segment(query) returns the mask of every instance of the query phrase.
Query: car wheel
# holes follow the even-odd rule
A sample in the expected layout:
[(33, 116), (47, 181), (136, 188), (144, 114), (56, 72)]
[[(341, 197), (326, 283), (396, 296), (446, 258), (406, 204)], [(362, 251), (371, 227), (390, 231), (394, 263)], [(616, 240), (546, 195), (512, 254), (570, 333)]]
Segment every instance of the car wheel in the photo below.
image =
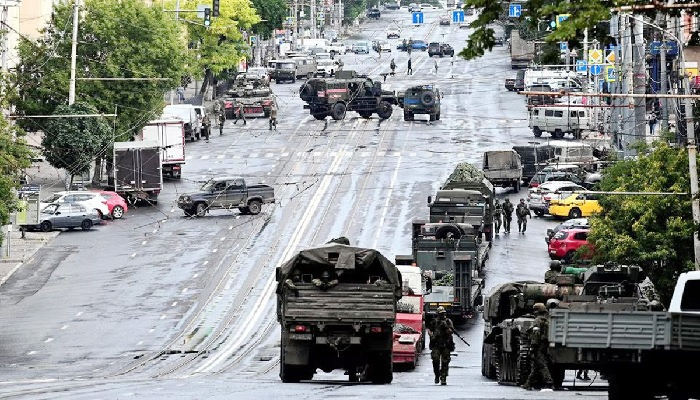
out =
[(331, 112), (331, 117), (335, 120), (340, 120), (344, 119), (346, 112), (346, 106), (344, 103), (338, 102), (333, 105)]
[(198, 203), (196, 206), (195, 213), (197, 217), (204, 217), (206, 214), (207, 208), (205, 204), (203, 203)]
[(89, 230), (92, 228), (93, 224), (92, 220), (88, 219), (86, 219), (82, 221), (81, 225), (81, 229), (85, 231)]
[(539, 210), (535, 210), (534, 212), (537, 216), (542, 217), (544, 215), (544, 211)]
[(572, 208), (569, 213), (569, 218), (581, 218), (582, 214), (579, 208)]
[(50, 232), (53, 228), (52, 223), (49, 221), (44, 221), (40, 223), (40, 228), (42, 232)]
[(250, 214), (255, 215), (259, 214), (261, 211), (261, 207), (262, 205), (260, 201), (251, 201), (248, 205), (248, 210)]
[(114, 207), (112, 211), (112, 217), (115, 219), (120, 219), (122, 218), (124, 213), (124, 209), (120, 206), (118, 205)]
[(533, 132), (535, 137), (539, 137), (538, 138), (542, 136), (542, 132), (540, 128), (538, 126), (534, 126), (536, 127), (533, 127)]

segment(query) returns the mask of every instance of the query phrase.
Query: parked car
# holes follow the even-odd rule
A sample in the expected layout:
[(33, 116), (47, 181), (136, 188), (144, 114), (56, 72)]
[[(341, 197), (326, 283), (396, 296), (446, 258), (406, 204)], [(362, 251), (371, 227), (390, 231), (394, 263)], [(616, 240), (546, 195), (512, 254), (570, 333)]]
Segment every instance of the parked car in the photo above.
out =
[(545, 237), (545, 241), (548, 245), (553, 236), (560, 231), (566, 229), (590, 229), (590, 223), (588, 218), (573, 218), (562, 222), (553, 228), (548, 228)]
[(447, 16), (441, 16), (439, 19), (439, 25), (443, 25), (448, 26), (451, 24), (451, 19)]
[(554, 260), (562, 260), (565, 262), (571, 262), (575, 256), (575, 254), (579, 248), (586, 246), (588, 248), (581, 257), (583, 259), (590, 259), (592, 253), (592, 249), (587, 239), (589, 231), (589, 229), (576, 228), (560, 230), (553, 236), (548, 245), (548, 250), (550, 258)]
[(107, 205), (107, 200), (102, 197), (99, 193), (87, 191), (60, 191), (40, 201), (40, 206), (42, 209), (50, 204), (59, 203), (57, 204), (68, 203), (78, 203), (89, 209), (93, 209), (97, 211), (101, 218), (108, 218), (110, 214), (109, 208)]
[(441, 50), (443, 55), (448, 56), (454, 56), (454, 51), (453, 47), (449, 44), (445, 43), (442, 43), (440, 46)]
[(386, 34), (387, 39), (398, 38), (400, 38), (401, 31), (398, 27), (394, 26), (392, 26), (388, 28), (387, 27)]
[(352, 49), (353, 53), (358, 54), (369, 54), (370, 50), (370, 44), (366, 41), (362, 41), (354, 44), (353, 45)]
[(377, 43), (377, 47), (376, 51), (379, 52), (392, 52), (390, 44), (386, 41), (384, 40), (379, 40)]
[(528, 185), (529, 188), (537, 187), (542, 184), (546, 182), (558, 180), (559, 181), (570, 181), (587, 188), (591, 185), (590, 184), (573, 172), (567, 171), (561, 171), (543, 170), (536, 173), (531, 179)]
[(83, 230), (89, 230), (96, 224), (101, 224), (101, 218), (97, 211), (82, 204), (76, 203), (52, 203), (43, 208), (40, 213), (39, 220), (39, 224), (23, 226), (29, 230), (40, 230), (44, 232), (49, 232), (55, 229), (66, 229), (71, 230), (79, 227)]
[(529, 207), (538, 217), (548, 213), (549, 203), (553, 200), (561, 200), (569, 196), (575, 192), (581, 192), (586, 191), (586, 188), (580, 185), (570, 181), (548, 181), (537, 187), (529, 189), (528, 200)]
[(594, 193), (578, 193), (561, 200), (551, 200), (549, 207), (549, 214), (555, 217), (564, 217), (573, 218), (588, 217), (595, 213), (601, 212), (602, 210), (598, 200), (598, 194)]
[(102, 190), (96, 192), (105, 199), (109, 210), (109, 215), (114, 219), (121, 219), (128, 210), (128, 206), (126, 200), (117, 193), (112, 191), (106, 191)]
[(379, 19), (381, 15), (381, 13), (379, 9), (375, 7), (367, 11), (367, 17), (370, 19)]

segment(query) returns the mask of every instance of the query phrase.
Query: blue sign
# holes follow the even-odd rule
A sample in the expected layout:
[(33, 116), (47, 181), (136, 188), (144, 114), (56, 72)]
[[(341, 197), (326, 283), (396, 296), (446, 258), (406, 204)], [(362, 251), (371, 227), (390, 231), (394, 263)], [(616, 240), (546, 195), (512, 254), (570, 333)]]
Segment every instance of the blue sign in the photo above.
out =
[(587, 62), (584, 60), (577, 60), (576, 63), (576, 72), (579, 73), (585, 73), (587, 70)]
[(590, 67), (590, 71), (591, 75), (597, 76), (602, 74), (603, 69), (603, 65), (601, 64), (591, 64)]
[(560, 42), (559, 44), (560, 48), (560, 52), (566, 52), (568, 49), (568, 43), (566, 42)]
[(608, 66), (606, 69), (606, 81), (610, 82), (614, 82), (617, 81), (617, 72), (614, 66)]
[(521, 16), (522, 10), (522, 5), (520, 4), (511, 3), (510, 5), (509, 3), (509, 17), (513, 18), (517, 18)]
[(463, 10), (454, 10), (452, 14), (452, 22), (457, 23), (463, 23), (465, 14)]
[(423, 12), (415, 12), (413, 13), (412, 14), (412, 20), (413, 24), (422, 24), (424, 21)]
[[(672, 56), (678, 55), (678, 43), (675, 41), (668, 41), (663, 44), (666, 49), (667, 55)], [(650, 51), (651, 55), (659, 55), (661, 47), (662, 47), (662, 43), (658, 41), (655, 41), (650, 43)]]

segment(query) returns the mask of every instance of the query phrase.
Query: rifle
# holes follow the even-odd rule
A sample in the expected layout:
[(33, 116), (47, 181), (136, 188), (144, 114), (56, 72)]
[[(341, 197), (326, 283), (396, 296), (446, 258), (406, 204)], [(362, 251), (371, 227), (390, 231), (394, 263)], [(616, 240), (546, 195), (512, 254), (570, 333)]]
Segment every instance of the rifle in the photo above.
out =
[(452, 333), (456, 336), (463, 342), (468, 346), (470, 346), (470, 344), (463, 338), (454, 330), (452, 330)]

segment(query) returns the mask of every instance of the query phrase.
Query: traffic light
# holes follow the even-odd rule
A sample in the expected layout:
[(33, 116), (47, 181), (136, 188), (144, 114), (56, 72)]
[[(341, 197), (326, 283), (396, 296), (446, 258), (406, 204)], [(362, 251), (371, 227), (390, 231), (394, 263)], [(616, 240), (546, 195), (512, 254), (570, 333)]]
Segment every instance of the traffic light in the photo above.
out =
[(205, 8), (204, 11), (204, 25), (208, 27), (209, 26), (211, 25), (211, 9), (209, 8)]
[(213, 0), (212, 15), (214, 17), (219, 17), (220, 13), (220, 0)]

